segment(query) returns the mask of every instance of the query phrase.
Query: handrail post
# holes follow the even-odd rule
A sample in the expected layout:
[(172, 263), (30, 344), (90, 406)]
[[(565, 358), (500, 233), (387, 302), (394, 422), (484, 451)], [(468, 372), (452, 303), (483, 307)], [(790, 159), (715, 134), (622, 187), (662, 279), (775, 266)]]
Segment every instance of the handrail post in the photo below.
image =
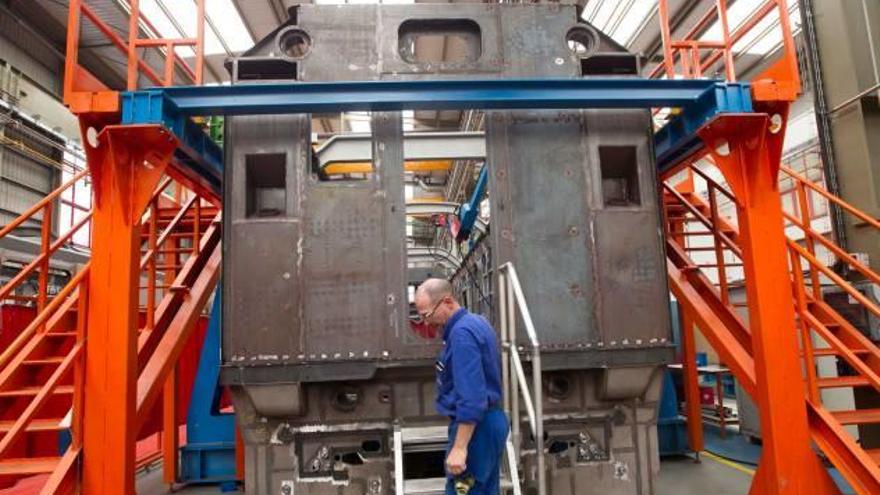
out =
[[(507, 312), (508, 334), (511, 364), (514, 365), (513, 359), (518, 358), (518, 351), (516, 333), (516, 320), (515, 309), (513, 305), (514, 300), (511, 281), (509, 272), (505, 268), (504, 275), (504, 282), (506, 286), (506, 292), (507, 300), (505, 307)], [(517, 455), (519, 455), (521, 450), (521, 426), (519, 388), (521, 384), (517, 374), (516, 384), (511, 387), (512, 427), (512, 433), (515, 444)]]
[[(41, 229), (41, 252), (43, 259), (39, 268), (38, 283), (37, 306), (37, 313), (41, 312), (46, 307), (48, 296), (48, 284), (49, 276), (51, 239), (53, 203), (48, 201), (43, 208), (43, 215)], [(41, 326), (39, 331), (42, 332), (45, 327)]]

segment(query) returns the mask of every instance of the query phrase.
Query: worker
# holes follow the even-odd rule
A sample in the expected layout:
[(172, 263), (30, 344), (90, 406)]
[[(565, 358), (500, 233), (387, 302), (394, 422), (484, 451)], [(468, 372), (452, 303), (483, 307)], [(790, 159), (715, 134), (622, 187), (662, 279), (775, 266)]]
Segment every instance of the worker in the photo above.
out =
[(416, 292), (414, 302), (420, 318), (426, 323), (441, 328), (444, 346), (436, 363), (437, 375), (437, 389), (436, 406), (439, 413), (450, 418), (449, 432), (445, 466), (447, 476), (446, 495), (498, 495), (500, 490), (500, 466), (509, 428), (508, 420), (501, 408), (501, 376), (500, 355), (495, 331), (485, 319), (462, 308), (453, 296), (451, 284), (446, 280), (433, 278), (423, 282)]

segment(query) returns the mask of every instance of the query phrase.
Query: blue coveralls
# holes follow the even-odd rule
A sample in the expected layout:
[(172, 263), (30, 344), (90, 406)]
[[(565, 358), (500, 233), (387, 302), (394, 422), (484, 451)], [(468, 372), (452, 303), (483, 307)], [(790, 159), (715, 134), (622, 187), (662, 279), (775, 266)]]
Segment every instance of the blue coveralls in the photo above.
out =
[[(508, 433), (508, 419), (500, 407), (501, 397), (501, 373), (500, 356), (495, 332), (485, 319), (461, 308), (445, 324), (443, 336), (445, 345), (436, 364), (437, 370), (437, 393), (436, 406), (439, 413), (450, 417), (447, 451), (452, 447), (459, 423), (476, 423), (475, 431), (468, 445), (465, 475), (473, 476), (476, 482), (468, 495), (498, 495), (500, 491), (500, 463)], [(446, 495), (455, 495), (454, 484), (451, 475), (447, 475)]]

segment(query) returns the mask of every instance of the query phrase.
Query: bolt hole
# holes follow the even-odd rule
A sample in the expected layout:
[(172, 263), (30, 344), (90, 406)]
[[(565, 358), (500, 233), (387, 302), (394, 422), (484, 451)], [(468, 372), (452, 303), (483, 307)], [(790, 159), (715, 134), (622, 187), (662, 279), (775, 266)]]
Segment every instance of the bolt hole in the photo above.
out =
[(598, 44), (598, 38), (594, 30), (585, 26), (576, 26), (569, 30), (566, 35), (566, 39), (568, 47), (572, 52), (582, 57), (586, 56), (594, 51)]
[(93, 148), (97, 148), (98, 146), (97, 130), (93, 127), (88, 127), (86, 131), (86, 140), (89, 145)]
[(298, 28), (288, 28), (278, 34), (277, 42), (279, 51), (287, 57), (294, 59), (300, 59), (306, 56), (310, 50), (311, 44), (311, 38), (306, 32)]
[(360, 394), (358, 390), (350, 387), (346, 387), (337, 391), (333, 399), (333, 404), (339, 411), (349, 412), (354, 410), (358, 405), (360, 398)]

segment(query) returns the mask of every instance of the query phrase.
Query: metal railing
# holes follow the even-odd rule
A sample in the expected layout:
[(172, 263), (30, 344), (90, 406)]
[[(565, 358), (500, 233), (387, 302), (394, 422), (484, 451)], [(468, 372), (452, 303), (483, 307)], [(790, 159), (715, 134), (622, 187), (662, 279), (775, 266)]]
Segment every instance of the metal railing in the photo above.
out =
[[(838, 198), (790, 168), (781, 166), (781, 176), (792, 181), (796, 202), (788, 209), (783, 207), (795, 316), (795, 330), (799, 337), (799, 349), (803, 363), (803, 380), (812, 438), (858, 493), (877, 493), (880, 488), (880, 470), (870, 454), (843, 428), (848, 424), (879, 424), (872, 410), (829, 410), (823, 402), (822, 388), (870, 387), (880, 392), (880, 349), (825, 301), (827, 294), (837, 291), (843, 293), (866, 312), (880, 318), (880, 307), (860, 290), (854, 282), (835, 270), (844, 267), (861, 282), (880, 286), (880, 275), (829, 239), (828, 233), (815, 229), (812, 224), (816, 211), (829, 205), (815, 205), (808, 199), (811, 193), (816, 203), (827, 202), (852, 215), (866, 229), (880, 230), (880, 221)], [(741, 258), (735, 209), (731, 211), (732, 218), (720, 213), (714, 195), (719, 192), (730, 199), (730, 191), (692, 164), (688, 164), (684, 182), (664, 181), (664, 213), (668, 240), (687, 256), (688, 269), (717, 276), (715, 283), (719, 299), (730, 308), (746, 304), (733, 302), (727, 295), (730, 284), (724, 268), (733, 265), (723, 257)], [(850, 371), (842, 375), (835, 371), (830, 374), (816, 366), (816, 359), (832, 355)], [(707, 199), (696, 190), (692, 181), (696, 175), (706, 182)], [(715, 263), (698, 263), (702, 251), (715, 253)], [(823, 260), (818, 250), (821, 246), (832, 259)], [(699, 304), (709, 304), (705, 298)], [(828, 267), (833, 262), (835, 269)]]
[[(500, 329), (503, 358), (502, 369), (504, 392), (503, 402), (505, 411), (510, 417), (512, 428), (511, 434), (513, 447), (507, 447), (508, 462), (511, 467), (511, 477), (515, 491), (519, 485), (517, 478), (516, 461), (520, 456), (519, 449), (521, 434), (520, 392), (522, 395), (535, 445), (537, 469), (538, 494), (543, 495), (547, 493), (545, 468), (542, 379), (540, 346), (535, 328), (515, 268), (510, 261), (499, 267), (498, 274)], [(534, 396), (530, 391), (520, 356), (521, 349), (517, 344), (517, 308), (526, 328), (531, 354), (532, 389)]]

